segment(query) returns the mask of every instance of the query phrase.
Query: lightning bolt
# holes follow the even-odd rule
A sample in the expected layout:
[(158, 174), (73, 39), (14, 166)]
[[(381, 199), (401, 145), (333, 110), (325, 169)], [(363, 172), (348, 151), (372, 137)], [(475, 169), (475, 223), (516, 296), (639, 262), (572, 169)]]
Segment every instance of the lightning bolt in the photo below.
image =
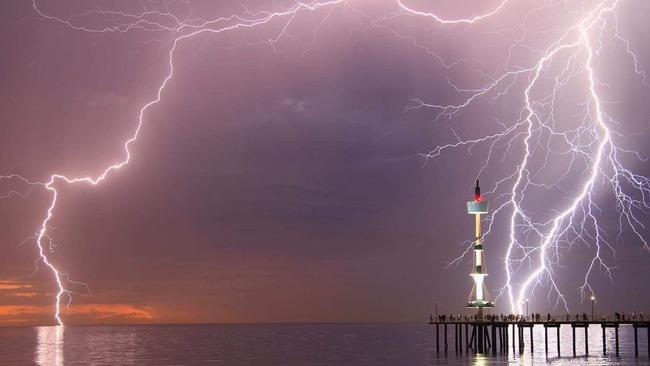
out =
[(498, 6), (491, 10), (485, 13), (474, 16), (470, 18), (446, 18), (439, 16), (434, 13), (430, 12), (419, 11), (412, 8), (407, 5), (401, 0), (397, 0), (399, 7), (405, 12), (409, 14), (420, 16), (425, 16), (431, 18), (436, 22), (442, 24), (448, 25), (465, 24), (471, 24), (475, 23), (492, 16), (500, 12), (511, 0), (504, 0), (500, 2)]
[[(597, 201), (596, 182), (601, 181), (609, 183), (619, 215), (619, 237), (625, 225), (639, 239), (645, 250), (649, 249), (643, 233), (646, 228), (637, 215), (650, 212), (650, 180), (625, 167), (621, 156), (630, 156), (645, 161), (639, 154), (616, 145), (613, 137), (620, 134), (611, 128), (619, 123), (605, 113), (603, 100), (598, 89), (605, 84), (598, 81), (595, 63), (604, 45), (603, 38), (606, 32), (623, 44), (633, 62), (634, 72), (647, 85), (646, 77), (630, 42), (620, 35), (616, 11), (620, 4), (620, 0), (607, 0), (583, 3), (576, 22), (563, 29), (553, 29), (558, 35), (547, 48), (541, 50), (525, 45), (540, 56), (530, 65), (512, 67), (513, 48), (521, 47), (528, 31), (509, 48), (509, 55), (502, 72), (485, 85), (465, 90), (449, 80), (449, 85), (456, 93), (469, 95), (456, 104), (428, 103), (416, 98), (406, 110), (427, 109), (435, 111), (435, 119), (454, 118), (479, 100), (491, 96), (496, 99), (513, 92), (516, 84), (524, 79), (522, 108), (517, 119), (509, 123), (498, 121), (499, 131), (474, 138), (462, 138), (452, 129), (456, 142), (436, 146), (428, 153), (422, 154), (426, 159), (435, 158), (449, 150), (466, 149), (469, 153), (478, 146), (487, 146), (488, 153), (479, 170), (478, 175), (492, 165), (499, 149), (505, 149), (500, 162), (509, 154), (516, 154), (513, 147), (518, 141), (524, 146), (515, 168), (497, 181), (491, 193), (497, 193), (498, 208), (488, 217), (489, 227), (484, 236), (488, 236), (495, 221), (507, 211), (511, 212), (507, 218), (509, 238), (503, 261), (506, 281), (498, 296), (507, 294), (512, 313), (522, 314), (524, 302), (544, 280), (548, 281), (550, 302), (552, 293), (556, 294), (556, 306), (561, 303), (569, 313), (567, 297), (561, 290), (556, 274), (562, 249), (580, 242), (593, 249), (593, 255), (586, 268), (583, 281), (579, 289), (582, 301), (587, 293), (595, 295), (589, 281), (594, 269), (600, 267), (611, 278), (612, 267), (605, 262), (603, 251), (614, 251), (597, 216), (601, 210)], [(577, 128), (564, 128), (556, 117), (559, 94), (581, 76), (586, 80), (583, 90), (586, 95)], [(536, 188), (559, 192), (570, 196), (566, 203), (552, 209), (551, 218), (538, 218), (524, 206), (528, 193)], [(442, 25), (460, 25), (471, 26), (490, 17), (498, 16), (509, 4), (505, 0), (492, 10), (470, 18), (445, 19), (433, 13), (415, 10), (398, 0), (401, 11), (408, 16), (427, 17)], [(557, 175), (555, 181), (546, 184), (539, 176), (550, 164), (554, 154), (569, 160), (568, 168)], [(585, 167), (580, 180), (567, 190), (566, 179), (581, 161)], [(524, 28), (526, 23), (535, 13), (553, 6), (552, 1), (529, 12), (519, 27)], [(542, 97), (535, 95), (549, 80), (551, 85)], [(542, 162), (534, 167), (536, 154), (543, 156)], [(460, 260), (470, 251), (466, 250), (452, 264)], [(458, 65), (441, 63), (442, 67), (448, 68)], [(555, 147), (559, 140), (564, 145), (561, 150)], [(576, 120), (575, 116), (561, 116), (565, 119)], [(564, 65), (559, 72), (553, 70), (559, 65)], [(527, 264), (531, 271), (522, 274)], [(434, 53), (425, 47), (428, 54)]]
[[(592, 247), (594, 252), (585, 274), (579, 293), (594, 293), (588, 281), (595, 268), (601, 267), (611, 277), (612, 268), (604, 261), (603, 252), (614, 249), (598, 219), (597, 182), (608, 184), (615, 198), (615, 207), (619, 213), (619, 228), (628, 227), (641, 240), (644, 248), (650, 249), (643, 235), (645, 227), (637, 214), (650, 211), (650, 180), (626, 168), (623, 157), (644, 158), (635, 152), (621, 147), (614, 142), (619, 133), (612, 128), (619, 124), (603, 110), (606, 103), (599, 93), (603, 83), (599, 81), (595, 64), (605, 43), (602, 38), (607, 34), (623, 45), (626, 53), (632, 60), (634, 73), (647, 83), (633, 46), (620, 32), (616, 13), (620, 0), (584, 1), (576, 11), (571, 2), (545, 1), (531, 9), (513, 29), (522, 29), (522, 35), (509, 48), (507, 60), (491, 75), (477, 68), (472, 70), (489, 79), (488, 83), (465, 89), (448, 77), (448, 87), (462, 97), (459, 103), (424, 102), (424, 98), (413, 99), (407, 110), (432, 109), (436, 120), (455, 118), (480, 101), (489, 98), (495, 100), (518, 92), (517, 85), (523, 84), (521, 109), (518, 118), (495, 120), (499, 131), (466, 139), (451, 129), (457, 141), (436, 146), (423, 157), (433, 159), (449, 151), (465, 149), (469, 152), (481, 146), (487, 147), (488, 153), (476, 175), (505, 161), (508, 156), (517, 156), (517, 162), (498, 178), (489, 192), (497, 206), (487, 219), (488, 229), (483, 236), (487, 237), (502, 218), (507, 224), (509, 234), (503, 262), (506, 279), (497, 296), (507, 295), (512, 312), (521, 313), (523, 300), (545, 281), (549, 281), (549, 301), (552, 292), (556, 294), (556, 305), (562, 303), (568, 312), (568, 305), (556, 274), (562, 250), (579, 243)], [(314, 34), (331, 15), (337, 5), (350, 6), (343, 0), (299, 2), (278, 11), (252, 10), (240, 3), (241, 14), (209, 19), (179, 16), (162, 5), (158, 8), (129, 12), (96, 8), (64, 19), (42, 10), (37, 0), (32, 0), (33, 11), (44, 20), (53, 22), (75, 31), (103, 34), (141, 31), (159, 34), (169, 39), (170, 48), (166, 55), (167, 73), (158, 86), (154, 98), (140, 108), (133, 133), (123, 144), (123, 159), (106, 167), (97, 174), (77, 177), (54, 173), (45, 182), (35, 182), (15, 174), (0, 176), (0, 180), (14, 181), (25, 186), (26, 190), (12, 190), (0, 197), (28, 198), (34, 188), (44, 188), (51, 196), (43, 219), (36, 233), (30, 236), (38, 248), (37, 266), (42, 261), (51, 272), (58, 287), (54, 318), (62, 326), (61, 303), (65, 295), (71, 300), (70, 284), (81, 284), (72, 280), (49, 260), (48, 253), (54, 251), (54, 243), (48, 233), (57, 205), (60, 185), (88, 184), (98, 185), (115, 171), (128, 165), (131, 158), (130, 146), (138, 141), (148, 109), (160, 102), (167, 85), (173, 77), (176, 52), (179, 43), (202, 34), (215, 34), (258, 27), (275, 21), (282, 22), (278, 31), (265, 42), (274, 47), (281, 38), (290, 37), (288, 30), (300, 13), (322, 11), (325, 15), (315, 28)], [(395, 3), (397, 13), (370, 20), (371, 26), (388, 30), (398, 39), (407, 41), (433, 58), (447, 71), (466, 64), (479, 65), (481, 60), (463, 59), (449, 62), (413, 37), (403, 35), (388, 24), (391, 20), (404, 16), (430, 19), (441, 26), (472, 27), (498, 16), (518, 2), (503, 0), (483, 13), (471, 17), (448, 18), (414, 8), (405, 0), (388, 0)], [(553, 38), (547, 47), (539, 48), (526, 44), (527, 24), (536, 14), (554, 7), (578, 18), (565, 28), (554, 28), (547, 31)], [(582, 86), (586, 96), (580, 116), (562, 117), (577, 122), (578, 126), (566, 128), (556, 115), (562, 91), (582, 77), (587, 81)], [(553, 190), (571, 197), (554, 209), (550, 218), (536, 217), (526, 205), (529, 192), (535, 189)], [(541, 174), (559, 156), (571, 162), (552, 182), (542, 181)], [(537, 56), (525, 66), (513, 63), (515, 48), (525, 48)], [(585, 166), (580, 181), (567, 188), (565, 183), (580, 162)], [(107, 23), (99, 26), (87, 25), (98, 16), (106, 16)], [(189, 1), (178, 1), (186, 6), (187, 14), (193, 14)], [(552, 85), (541, 96), (537, 95), (550, 80)], [(313, 40), (302, 51), (307, 52), (313, 44)], [(515, 151), (518, 144), (522, 146), (522, 152)], [(543, 159), (535, 166), (539, 153)], [(463, 259), (461, 254), (451, 265)]]
[[(174, 74), (174, 60), (178, 45), (185, 40), (204, 34), (216, 34), (266, 25), (277, 19), (284, 22), (278, 33), (267, 42), (273, 45), (288, 34), (288, 29), (295, 17), (301, 12), (315, 12), (322, 8), (332, 8), (344, 0), (315, 1), (307, 3), (297, 2), (281, 11), (252, 11), (243, 4), (239, 4), (243, 10), (244, 14), (205, 20), (181, 18), (166, 10), (143, 10), (137, 13), (131, 13), (96, 9), (66, 19), (51, 15), (41, 10), (37, 0), (32, 0), (32, 8), (43, 19), (53, 21), (77, 31), (96, 33), (118, 32), (123, 33), (135, 30), (171, 34), (171, 46), (167, 55), (168, 71), (158, 87), (154, 98), (140, 108), (136, 126), (131, 136), (123, 144), (123, 159), (105, 168), (96, 175), (74, 177), (53, 173), (46, 182), (32, 182), (21, 176), (15, 174), (0, 176), (0, 180), (16, 180), (28, 187), (27, 194), (12, 190), (3, 197), (17, 196), (27, 198), (32, 189), (39, 186), (43, 187), (50, 193), (51, 199), (44, 218), (34, 238), (39, 254), (37, 262), (42, 262), (52, 273), (58, 288), (55, 300), (55, 320), (60, 325), (64, 324), (61, 315), (61, 306), (62, 298), (67, 295), (70, 301), (72, 292), (65, 284), (85, 284), (73, 281), (50, 261), (45, 248), (49, 246), (49, 251), (53, 252), (53, 242), (48, 233), (48, 229), (55, 214), (59, 193), (56, 187), (60, 184), (83, 184), (97, 185), (109, 177), (111, 173), (128, 165), (131, 159), (130, 146), (136, 142), (143, 128), (147, 111), (161, 101), (165, 89)], [(119, 17), (119, 22), (107, 26), (93, 27), (83, 24), (83, 18), (99, 15), (111, 17)], [(191, 10), (189, 3), (184, 2), (187, 6)], [(331, 15), (331, 10), (326, 16)]]

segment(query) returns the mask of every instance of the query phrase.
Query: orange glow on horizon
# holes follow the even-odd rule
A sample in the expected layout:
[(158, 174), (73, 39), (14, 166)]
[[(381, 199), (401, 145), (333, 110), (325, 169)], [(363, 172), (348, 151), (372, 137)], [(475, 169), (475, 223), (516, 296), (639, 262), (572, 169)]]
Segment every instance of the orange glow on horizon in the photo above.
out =
[[(126, 304), (77, 304), (64, 310), (63, 315), (69, 317), (78, 319), (75, 323), (87, 323), (100, 322), (108, 320), (116, 320), (122, 322), (140, 322), (154, 319), (153, 312), (150, 307), (142, 307)], [(53, 310), (53, 305), (0, 305), (0, 325), (5, 324), (41, 324), (43, 319), (48, 319)]]

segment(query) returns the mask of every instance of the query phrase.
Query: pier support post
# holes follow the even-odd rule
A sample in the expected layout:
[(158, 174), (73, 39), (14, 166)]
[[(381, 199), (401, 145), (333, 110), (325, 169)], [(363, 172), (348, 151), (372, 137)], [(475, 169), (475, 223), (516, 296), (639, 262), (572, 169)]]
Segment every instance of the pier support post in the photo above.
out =
[(474, 341), (474, 352), (478, 352), (478, 328), (475, 324), (473, 327), (472, 325), (472, 338)]
[(518, 351), (515, 348), (515, 327), (516, 327), (514, 323), (512, 326), (512, 354), (516, 354), (514, 353)]
[(458, 338), (458, 344), (459, 352), (462, 353), (463, 349), (462, 334), (463, 336), (462, 326), (463, 328), (462, 324), (458, 324), (458, 335), (457, 340)]
[(524, 334), (523, 329), (520, 324), (518, 327), (519, 335), (518, 333), (519, 339), (519, 353), (522, 354), (523, 354), (524, 350)]
[(572, 335), (573, 353), (574, 358), (576, 355), (576, 341), (575, 332), (575, 328), (572, 324)]
[(588, 332), (588, 324), (586, 324), (584, 330), (585, 328), (585, 354), (587, 357), (589, 353), (589, 349)]
[(533, 333), (533, 326), (532, 324), (529, 328), (530, 343), (531, 353), (532, 354), (534, 350)]
[(647, 326), (647, 340), (648, 356), (650, 359), (650, 324), (646, 324)]
[(496, 355), (497, 351), (497, 346), (496, 331), (496, 327), (494, 323), (493, 322), (491, 326), (492, 342), (492, 354), (495, 355)]
[(467, 342), (467, 347), (471, 348), (474, 350), (476, 350), (475, 344), (476, 342), (475, 335), (476, 331), (475, 326), (472, 326), (472, 333), (468, 343)]
[(496, 331), (498, 333), (499, 341), (499, 352), (502, 352), (503, 346), (503, 340), (502, 331), (501, 327), (498, 327)]
[(455, 324), (455, 335), (454, 333), (455, 341), (455, 350), (457, 354), (460, 349), (459, 344), (459, 330), (460, 324)]
[(455, 347), (455, 351), (457, 354), (459, 349), (458, 346), (458, 324), (454, 324), (454, 333)]
[(516, 328), (517, 334), (517, 342), (519, 353), (523, 352), (522, 351), (522, 348), (521, 329), (518, 324)]
[(544, 332), (545, 348), (545, 355), (548, 356), (548, 328), (545, 324), (544, 328)]
[(560, 329), (561, 325), (557, 325), (559, 326), (556, 329), (557, 350), (557, 356), (560, 357), (561, 357), (560, 344)]
[(463, 351), (463, 326), (464, 325), (460, 324), (458, 326), (458, 342), (459, 352), (462, 353)]
[(445, 353), (446, 353), (448, 349), (447, 329), (447, 325), (445, 322), (444, 327), (444, 347)]
[(439, 323), (436, 323), (436, 352), (439, 353)]
[(484, 342), (483, 335), (483, 324), (479, 324), (475, 325), (478, 327), (478, 353), (483, 353), (483, 340)]
[(466, 353), (467, 353), (470, 346), (468, 339), (469, 339), (468, 336), (469, 331), (468, 330), (468, 323), (465, 323), (465, 349)]
[(619, 354), (619, 340), (618, 323), (615, 328), (615, 341), (616, 355), (618, 358)]
[(606, 356), (606, 329), (605, 324), (601, 324), (602, 328), (602, 335), (603, 351), (603, 355)]
[(637, 325), (635, 324), (633, 324), (634, 334), (634, 344), (635, 358), (638, 358), (638, 332)]
[(458, 324), (458, 351), (461, 353), (463, 353), (463, 326), (462, 324)]
[(500, 344), (499, 350), (502, 354), (503, 351), (504, 343), (503, 333), (503, 330), (501, 326), (500, 325), (498, 329), (499, 339), (499, 346)]

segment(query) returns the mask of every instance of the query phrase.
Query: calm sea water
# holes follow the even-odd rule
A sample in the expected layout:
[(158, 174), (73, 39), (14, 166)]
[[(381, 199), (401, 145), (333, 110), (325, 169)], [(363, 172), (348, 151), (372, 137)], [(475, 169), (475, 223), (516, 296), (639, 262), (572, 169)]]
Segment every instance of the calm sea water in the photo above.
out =
[[(528, 346), (523, 356), (493, 356), (456, 355), (453, 346), (453, 337), (449, 337), (450, 347), (446, 356), (435, 352), (435, 328), (427, 325), (409, 324), (295, 324), (288, 325), (270, 324), (266, 325), (191, 325), (58, 327), (14, 328), (0, 328), (0, 365), (221, 365), (236, 366), (243, 365), (284, 366), (321, 365), (406, 365), (410, 366), (431, 365), (491, 365), (547, 363), (557, 365), (563, 364), (616, 365), (650, 365), (647, 353), (647, 334), (644, 328), (640, 334), (640, 358), (634, 359), (632, 329), (628, 325), (620, 329), (620, 340), (621, 357), (602, 356), (602, 340), (599, 326), (590, 328), (590, 357), (572, 357), (570, 326), (562, 330), (562, 358), (555, 357), (555, 332), (549, 332), (549, 359), (544, 356), (543, 328), (537, 326), (535, 333), (536, 343), (532, 357)], [(583, 354), (584, 348), (579, 341), (578, 354)], [(608, 343), (608, 349), (614, 350), (613, 338)], [(579, 330), (577, 339), (582, 340), (584, 333)]]

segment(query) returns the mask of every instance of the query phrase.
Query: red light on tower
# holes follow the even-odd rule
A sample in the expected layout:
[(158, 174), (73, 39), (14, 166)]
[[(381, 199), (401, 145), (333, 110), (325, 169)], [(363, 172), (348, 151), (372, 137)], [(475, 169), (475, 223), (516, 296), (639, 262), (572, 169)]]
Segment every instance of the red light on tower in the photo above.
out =
[(481, 196), (479, 184), (479, 183), (478, 179), (476, 182), (475, 193), (475, 197), (474, 197), (476, 202), (480, 202), (481, 200)]

